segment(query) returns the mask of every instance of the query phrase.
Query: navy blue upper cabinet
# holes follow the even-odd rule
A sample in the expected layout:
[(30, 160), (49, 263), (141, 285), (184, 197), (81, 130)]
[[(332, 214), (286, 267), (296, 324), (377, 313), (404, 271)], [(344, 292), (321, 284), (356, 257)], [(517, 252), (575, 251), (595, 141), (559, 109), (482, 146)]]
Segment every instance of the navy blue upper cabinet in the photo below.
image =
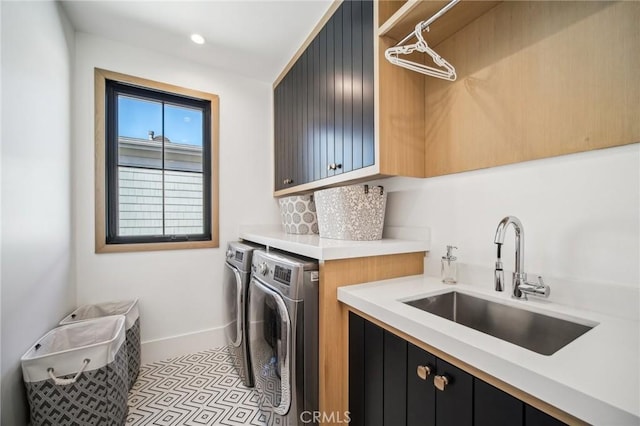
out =
[(374, 122), (374, 6), (372, 1), (344, 1), (283, 77), (274, 88), (275, 176), (275, 190), (281, 190), (370, 166), (375, 163)]

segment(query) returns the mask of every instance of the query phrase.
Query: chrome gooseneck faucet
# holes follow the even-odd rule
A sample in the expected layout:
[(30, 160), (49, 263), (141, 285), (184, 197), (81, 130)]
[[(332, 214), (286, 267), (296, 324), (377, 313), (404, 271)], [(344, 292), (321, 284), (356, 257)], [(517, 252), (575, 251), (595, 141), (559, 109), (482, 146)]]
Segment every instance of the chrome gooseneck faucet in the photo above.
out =
[(531, 283), (527, 281), (527, 275), (524, 271), (524, 229), (520, 220), (514, 216), (506, 216), (498, 225), (494, 241), (497, 247), (497, 258), (495, 266), (495, 291), (504, 291), (504, 277), (503, 266), (501, 258), (501, 249), (504, 242), (506, 231), (509, 225), (513, 225), (515, 232), (516, 241), (515, 254), (515, 270), (513, 274), (512, 285), (512, 298), (527, 300), (527, 294), (543, 297), (549, 297), (550, 293), (550, 288), (544, 284), (542, 277), (538, 276), (538, 283)]

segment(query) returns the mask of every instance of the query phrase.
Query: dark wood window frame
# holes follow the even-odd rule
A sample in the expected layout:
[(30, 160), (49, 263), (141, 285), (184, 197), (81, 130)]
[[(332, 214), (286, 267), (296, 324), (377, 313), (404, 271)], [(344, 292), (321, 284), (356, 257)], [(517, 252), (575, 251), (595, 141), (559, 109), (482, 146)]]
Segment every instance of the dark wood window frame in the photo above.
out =
[[(193, 90), (96, 68), (94, 73), (95, 81), (95, 180), (96, 184), (95, 199), (95, 253), (177, 249), (210, 248), (219, 247), (218, 204), (218, 149), (219, 127), (219, 99), (217, 95)], [(147, 97), (177, 101), (184, 105), (205, 107), (209, 125), (205, 130), (205, 136), (210, 143), (203, 144), (203, 172), (203, 188), (207, 202), (203, 209), (205, 222), (203, 234), (184, 236), (119, 236), (115, 234), (117, 215), (117, 202), (112, 202), (117, 196), (117, 148), (114, 143), (109, 144), (109, 138), (113, 139), (116, 126), (108, 111), (108, 97), (119, 91), (130, 94), (143, 94)]]

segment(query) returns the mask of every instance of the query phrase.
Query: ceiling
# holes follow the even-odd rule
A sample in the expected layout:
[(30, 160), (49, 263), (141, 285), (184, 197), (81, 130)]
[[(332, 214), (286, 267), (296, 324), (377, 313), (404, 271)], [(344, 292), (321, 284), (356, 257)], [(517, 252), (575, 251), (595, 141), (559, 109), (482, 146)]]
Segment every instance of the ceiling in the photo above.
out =
[[(236, 0), (172, 1), (62, 0), (61, 3), (72, 24), (77, 31), (97, 35), (134, 46), (153, 50), (271, 83), (280, 73), (304, 41), (331, 4), (331, 0)], [(206, 39), (205, 45), (197, 45), (190, 40), (191, 33), (198, 33)]]

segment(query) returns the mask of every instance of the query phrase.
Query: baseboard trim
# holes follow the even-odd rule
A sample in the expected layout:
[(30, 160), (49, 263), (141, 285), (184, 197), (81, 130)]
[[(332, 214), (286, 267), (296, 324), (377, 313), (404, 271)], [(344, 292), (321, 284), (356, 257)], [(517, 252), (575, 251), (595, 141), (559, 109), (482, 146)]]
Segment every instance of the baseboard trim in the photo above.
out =
[(141, 363), (145, 364), (165, 360), (171, 358), (182, 356), (201, 351), (226, 345), (226, 339), (223, 327), (209, 329), (160, 339), (147, 341), (141, 343)]

